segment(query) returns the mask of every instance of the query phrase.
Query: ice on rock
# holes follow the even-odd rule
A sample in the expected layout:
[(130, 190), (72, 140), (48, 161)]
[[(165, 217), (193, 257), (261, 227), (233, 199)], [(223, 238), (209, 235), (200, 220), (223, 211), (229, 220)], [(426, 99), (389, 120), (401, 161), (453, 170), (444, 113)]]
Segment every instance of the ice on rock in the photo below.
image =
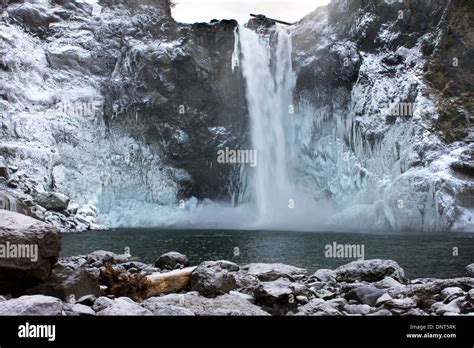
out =
[[(0, 22), (0, 64), (7, 69), (0, 69), (0, 136), (0, 155), (8, 155), (8, 163), (19, 168), (39, 185), (65, 194), (80, 206), (93, 205), (99, 209), (83, 208), (78, 217), (84, 225), (104, 224), (111, 227), (186, 226), (328, 230), (333, 229), (442, 231), (447, 230), (472, 231), (474, 223), (473, 183), (469, 178), (455, 173), (451, 168), (470, 147), (465, 143), (445, 144), (432, 126), (438, 117), (436, 98), (423, 80), (425, 58), (420, 50), (424, 39), (440, 40), (439, 33), (426, 33), (410, 45), (389, 46), (402, 37), (394, 22), (382, 23), (373, 36), (385, 49), (362, 49), (355, 38), (367, 36), (380, 19), (368, 10), (355, 13), (351, 19), (349, 37), (340, 37), (341, 28), (324, 8), (310, 14), (287, 30), (277, 29), (272, 42), (245, 28), (235, 28), (232, 57), (227, 63), (230, 77), (242, 72), (247, 88), (246, 100), (250, 115), (249, 141), (259, 152), (259, 165), (253, 172), (242, 166), (238, 192), (228, 204), (191, 197), (180, 202), (180, 184), (193, 179), (189, 171), (163, 163), (163, 155), (157, 148), (119, 128), (107, 127), (107, 121), (119, 122), (135, 98), (144, 104), (164, 105), (179, 85), (164, 75), (167, 66), (187, 57), (182, 47), (187, 38), (136, 36), (137, 26), (124, 26), (130, 15), (124, 8), (103, 6), (94, 0), (82, 0), (88, 7), (80, 17), (50, 24), (56, 34), (42, 40), (22, 30), (19, 25)], [(154, 70), (149, 78), (164, 86), (162, 93), (128, 96), (123, 87), (140, 59), (152, 59), (166, 68)], [(295, 95), (298, 74), (309, 79), (326, 78), (343, 83), (329, 92), (311, 85), (310, 94)], [(219, 147), (225, 147), (230, 138), (241, 136), (228, 127), (214, 123), (205, 125), (204, 130)], [(170, 139), (181, 146), (193, 140), (193, 133), (173, 128)], [(392, 117), (393, 106), (409, 102), (413, 113), (407, 117)], [(112, 83), (119, 97), (108, 102), (103, 87), (105, 81)], [(346, 63), (334, 71), (316, 70), (330, 59)], [(349, 1), (336, 0), (330, 5), (335, 12), (347, 14)], [(58, 10), (45, 1), (38, 4), (29, 1), (26, 5), (53, 12)], [(137, 23), (157, 20), (142, 13), (131, 19)], [(107, 36), (120, 27), (123, 43)], [(213, 68), (205, 58), (198, 62), (204, 72)], [(103, 61), (101, 54), (105, 46), (113, 59)], [(386, 0), (379, 6), (397, 6), (398, 0)], [(141, 120), (138, 112), (133, 110), (132, 116), (138, 126)], [(288, 114), (288, 105), (294, 106), (294, 114)], [(297, 207), (289, 210), (288, 202)]]
[[(467, 179), (453, 174), (449, 167), (456, 159), (455, 149), (461, 153), (466, 150), (466, 145), (461, 143), (446, 145), (433, 129), (438, 113), (436, 106), (437, 96), (432, 94), (422, 78), (426, 59), (422, 54), (421, 45), (428, 37), (436, 43), (440, 36), (432, 32), (421, 35), (411, 48), (400, 46), (395, 50), (361, 50), (338, 32), (338, 28), (328, 24), (329, 13), (340, 15), (349, 9), (346, 1), (334, 1), (328, 8), (313, 12), (291, 29), (296, 51), (294, 55), (301, 75), (318, 73), (318, 59), (326, 66), (328, 52), (335, 52), (339, 60), (332, 63), (339, 67), (344, 58), (349, 65), (360, 64), (357, 79), (350, 89), (349, 99), (341, 88), (332, 90), (332, 101), (325, 100), (325, 90), (309, 89), (314, 95), (305, 95), (301, 98), (297, 117), (292, 118), (294, 166), (295, 176), (319, 202), (328, 202), (339, 211), (328, 214), (327, 223), (330, 227), (383, 230), (391, 229), (401, 231), (412, 230), (423, 231), (472, 230), (474, 215), (472, 203), (460, 200), (461, 192), (472, 192), (472, 185)], [(381, 20), (369, 12), (359, 11), (353, 19), (350, 36), (357, 38), (364, 36), (370, 25), (381, 45), (394, 44), (401, 32), (394, 30), (394, 22), (383, 23), (377, 28), (370, 23)], [(408, 102), (412, 108), (408, 118), (393, 117), (393, 107)], [(396, 1), (386, 1), (387, 6), (395, 5)], [(325, 39), (335, 36), (334, 41)]]
[(240, 44), (239, 29), (237, 26), (234, 30), (234, 48), (232, 56), (232, 71), (233, 73), (240, 64)]
[[(44, 177), (53, 179), (55, 190), (64, 193), (80, 205), (91, 203), (100, 207), (103, 223), (112, 226), (122, 221), (120, 207), (124, 209), (140, 208), (140, 204), (158, 205), (175, 203), (177, 192), (176, 183), (153, 150), (139, 141), (117, 131), (107, 131), (102, 115), (103, 107), (102, 78), (98, 59), (91, 54), (96, 43), (92, 30), (82, 30), (88, 26), (78, 21), (55, 23), (55, 29), (62, 33), (45, 42), (29, 35), (14, 25), (0, 23), (0, 42), (1, 62), (9, 71), (0, 71), (2, 91), (8, 98), (8, 102), (2, 104), (3, 111), (0, 117), (7, 130), (0, 145), (0, 152), (8, 154), (12, 164), (22, 168), (28, 176), (42, 184)], [(157, 44), (157, 49), (172, 53), (176, 43), (165, 46)], [(86, 213), (83, 220), (90, 224), (95, 223), (92, 214)], [(186, 134), (176, 134), (182, 141), (186, 140)], [(105, 13), (104, 21), (117, 19), (108, 18)]]

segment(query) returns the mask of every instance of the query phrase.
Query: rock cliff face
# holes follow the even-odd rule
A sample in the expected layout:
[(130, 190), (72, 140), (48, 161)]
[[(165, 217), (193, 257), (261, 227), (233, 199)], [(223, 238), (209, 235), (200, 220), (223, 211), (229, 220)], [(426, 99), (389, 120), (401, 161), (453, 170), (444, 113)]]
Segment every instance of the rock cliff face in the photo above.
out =
[(468, 56), (472, 55), (474, 44), (471, 31), (464, 23), (472, 23), (472, 5), (466, 1), (353, 1), (335, 0), (330, 5), (318, 9), (301, 20), (292, 29), (296, 64), (298, 72), (297, 95), (299, 99), (300, 115), (296, 118), (299, 176), (307, 179), (307, 184), (317, 197), (326, 198), (344, 210), (333, 219), (351, 224), (352, 228), (409, 230), (424, 231), (458, 229), (472, 232), (473, 212), (472, 139), (466, 137), (469, 131), (469, 119), (472, 115), (472, 63)]
[(10, 165), (19, 165), (20, 171), (15, 175), (31, 182), (32, 187), (66, 193), (78, 204), (95, 203), (105, 215), (113, 211), (137, 209), (137, 205), (157, 204), (172, 205), (191, 197), (227, 200), (238, 191), (238, 167), (220, 166), (216, 163), (218, 149), (222, 147), (238, 148), (245, 141), (246, 109), (241, 75), (232, 73), (231, 60), (234, 44), (235, 20), (189, 25), (178, 24), (171, 18), (169, 2), (164, 1), (102, 1), (93, 5), (72, 1), (53, 1), (50, 5), (28, 2), (12, 3), (3, 11), (0, 25), (1, 107), (0, 155), (5, 157)]
[[(64, 193), (72, 199), (72, 204), (96, 204), (107, 226), (138, 226), (174, 223), (178, 218), (170, 207), (196, 205), (196, 199), (230, 202), (240, 195), (240, 165), (218, 165), (217, 152), (221, 148), (241, 149), (248, 145), (248, 113), (242, 72), (232, 67), (236, 21), (218, 21), (190, 25), (177, 23), (172, 18), (168, 0), (105, 0), (95, 3), (70, 0), (56, 0), (50, 2), (10, 1), (1, 14), (0, 29), (0, 156), (5, 158), (5, 167), (17, 168), (6, 181), (27, 195), (53, 191)], [(317, 199), (341, 212), (330, 220), (328, 228), (434, 231), (458, 230), (473, 231), (474, 210), (472, 105), (472, 3), (466, 0), (452, 1), (334, 0), (330, 5), (320, 8), (289, 28), (293, 41), (294, 64), (297, 74), (293, 128), (294, 179), (302, 184)]]

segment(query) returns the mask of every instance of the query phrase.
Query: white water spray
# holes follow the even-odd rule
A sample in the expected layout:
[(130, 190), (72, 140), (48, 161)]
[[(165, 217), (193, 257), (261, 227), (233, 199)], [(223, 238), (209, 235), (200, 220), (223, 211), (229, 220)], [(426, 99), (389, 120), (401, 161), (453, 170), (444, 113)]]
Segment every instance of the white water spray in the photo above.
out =
[(285, 30), (276, 30), (273, 34), (264, 36), (244, 27), (240, 27), (241, 69), (246, 82), (246, 95), (250, 121), (250, 128), (252, 147), (258, 152), (259, 162), (256, 168), (251, 174), (251, 181), (252, 198), (257, 208), (257, 224), (267, 226), (275, 222), (275, 217), (291, 208), (295, 198), (295, 191), (290, 179), (288, 138), (289, 117), (291, 117), (293, 93), (296, 78), (292, 68), (291, 45), (291, 38)]
[(237, 37), (240, 43), (237, 51), (241, 58), (240, 67), (246, 83), (246, 96), (250, 122), (250, 131), (252, 146), (257, 152), (259, 160), (256, 168), (242, 180), (249, 183), (247, 189), (252, 192), (243, 196), (250, 197), (254, 205), (255, 221), (253, 227), (260, 229), (288, 229), (309, 230), (324, 229), (324, 223), (328, 216), (334, 213), (330, 203), (323, 199), (315, 200), (315, 192), (302, 185), (297, 174), (297, 145), (294, 128), (296, 115), (293, 104), (293, 94), (296, 83), (296, 76), (292, 64), (292, 46), (291, 37), (285, 29), (276, 28), (271, 34), (262, 35), (244, 27), (240, 27)]

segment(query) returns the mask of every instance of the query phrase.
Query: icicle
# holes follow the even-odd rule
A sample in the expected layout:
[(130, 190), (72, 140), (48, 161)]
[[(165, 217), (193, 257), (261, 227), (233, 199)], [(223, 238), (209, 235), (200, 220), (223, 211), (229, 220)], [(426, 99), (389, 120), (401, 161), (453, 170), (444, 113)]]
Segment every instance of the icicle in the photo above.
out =
[(240, 47), (239, 43), (240, 41), (239, 32), (239, 28), (237, 25), (234, 30), (234, 50), (232, 56), (232, 72), (234, 72), (235, 68), (239, 67), (240, 65)]

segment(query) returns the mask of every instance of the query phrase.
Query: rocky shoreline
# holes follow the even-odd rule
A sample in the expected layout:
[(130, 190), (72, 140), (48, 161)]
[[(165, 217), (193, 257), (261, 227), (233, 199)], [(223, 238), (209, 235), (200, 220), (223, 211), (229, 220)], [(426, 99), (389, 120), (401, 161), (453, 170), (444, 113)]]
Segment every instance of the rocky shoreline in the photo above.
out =
[(389, 316), (412, 315), (474, 315), (474, 263), (465, 267), (465, 277), (450, 279), (423, 278), (409, 280), (400, 266), (394, 260), (358, 260), (334, 269), (320, 269), (311, 275), (306, 269), (283, 264), (254, 263), (243, 265), (224, 260), (206, 261), (196, 265), (190, 265), (187, 257), (177, 252), (170, 252), (160, 256), (153, 265), (144, 263), (130, 255), (120, 255), (105, 251), (96, 251), (87, 255), (59, 258), (62, 235), (59, 228), (24, 215), (0, 209), (0, 311), (0, 315), (87, 316), (104, 315), (182, 315), (186, 316), (223, 315), (252, 316), (275, 315), (371, 315)]
[(22, 296), (14, 298), (8, 295), (0, 297), (0, 315), (93, 316), (151, 315), (162, 316), (249, 316), (286, 315), (309, 316), (314, 315), (335, 316), (340, 315), (385, 316), (474, 315), (474, 263), (465, 268), (466, 277), (451, 279), (436, 279), (430, 278), (407, 280), (403, 270), (395, 261), (387, 260), (354, 261), (333, 270), (321, 269), (310, 275), (305, 269), (288, 265), (257, 263), (241, 266), (228, 261), (207, 261), (190, 268), (186, 256), (175, 252), (164, 254), (152, 265), (142, 263), (127, 255), (119, 255), (105, 251), (97, 251), (88, 255), (61, 258), (54, 267), (50, 276), (32, 288), (25, 290)]
[(105, 251), (96, 251), (87, 255), (60, 258), (61, 233), (58, 228), (21, 214), (0, 209), (0, 315), (88, 316), (139, 315), (159, 315), (200, 316), (215, 315), (230, 316), (343, 315), (397, 316), (404, 315), (474, 315), (474, 263), (465, 268), (465, 277), (450, 279), (421, 278), (409, 280), (397, 262), (390, 260), (358, 260), (334, 269), (320, 269), (311, 275), (306, 269), (283, 264), (254, 263), (243, 265), (224, 260), (206, 261), (196, 265), (190, 265), (187, 257), (177, 252), (170, 252), (160, 256), (153, 265), (144, 263), (130, 255), (120, 255)]
[(81, 206), (73, 201), (66, 195), (59, 192), (50, 191), (46, 191), (43, 185), (29, 177), (25, 171), (18, 167), (9, 164), (4, 157), (0, 156), (0, 209), (22, 214), (28, 216), (57, 228), (62, 232), (83, 232), (87, 230), (105, 230), (106, 228), (98, 223), (99, 211), (93, 204), (86, 204)]

